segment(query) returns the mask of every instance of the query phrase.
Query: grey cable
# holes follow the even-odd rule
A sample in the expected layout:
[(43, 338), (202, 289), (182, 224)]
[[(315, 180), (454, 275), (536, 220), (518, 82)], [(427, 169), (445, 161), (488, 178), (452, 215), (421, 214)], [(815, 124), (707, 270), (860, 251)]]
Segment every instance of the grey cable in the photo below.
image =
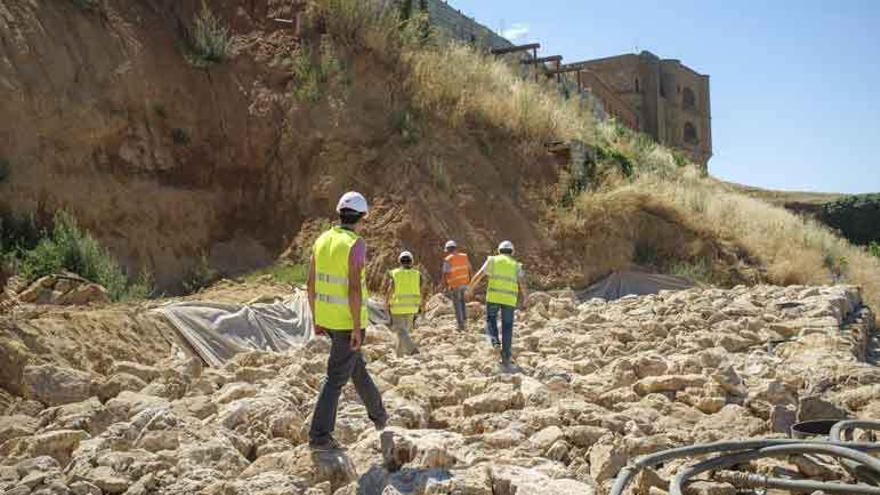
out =
[[(670, 495), (683, 495), (683, 486), (691, 478), (709, 470), (718, 469), (764, 457), (783, 455), (810, 453), (823, 454), (853, 460), (880, 473), (880, 460), (862, 452), (838, 445), (832, 445), (813, 443), (793, 443), (795, 444), (774, 445), (747, 452), (717, 457), (703, 461), (677, 473), (670, 483)], [(880, 492), (866, 492), (870, 493), (880, 493)]]
[(737, 472), (723, 475), (717, 475), (713, 479), (729, 483), (737, 488), (770, 488), (796, 491), (813, 492), (819, 490), (825, 493), (839, 493), (845, 495), (875, 495), (880, 494), (880, 488), (869, 486), (820, 482), (809, 480), (796, 480), (770, 477), (763, 475)]
[(838, 446), (856, 450), (875, 451), (880, 450), (880, 444), (863, 443), (827, 442), (826, 441), (787, 439), (768, 439), (741, 441), (725, 441), (680, 447), (666, 450), (642, 456), (636, 459), (619, 471), (609, 495), (622, 495), (634, 478), (642, 469), (660, 464), (673, 459), (713, 453), (748, 451), (778, 445), (814, 444)]

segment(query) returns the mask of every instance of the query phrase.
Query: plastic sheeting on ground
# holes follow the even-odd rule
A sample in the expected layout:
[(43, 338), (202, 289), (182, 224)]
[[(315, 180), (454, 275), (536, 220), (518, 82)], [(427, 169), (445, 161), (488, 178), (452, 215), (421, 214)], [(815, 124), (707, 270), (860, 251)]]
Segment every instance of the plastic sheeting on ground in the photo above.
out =
[(629, 295), (644, 295), (655, 294), (663, 290), (683, 290), (697, 286), (694, 282), (686, 278), (640, 271), (616, 271), (585, 289), (576, 293), (579, 300), (584, 301), (594, 298), (599, 298), (607, 300), (614, 300)]
[[(254, 350), (276, 352), (284, 352), (292, 346), (305, 343), (314, 336), (312, 319), (305, 291), (298, 290), (289, 298), (272, 303), (230, 304), (191, 301), (168, 304), (156, 310), (170, 322), (182, 344), (186, 346), (210, 366), (220, 367), (238, 353)], [(381, 304), (371, 299), (368, 303), (370, 324), (386, 324), (388, 319)]]

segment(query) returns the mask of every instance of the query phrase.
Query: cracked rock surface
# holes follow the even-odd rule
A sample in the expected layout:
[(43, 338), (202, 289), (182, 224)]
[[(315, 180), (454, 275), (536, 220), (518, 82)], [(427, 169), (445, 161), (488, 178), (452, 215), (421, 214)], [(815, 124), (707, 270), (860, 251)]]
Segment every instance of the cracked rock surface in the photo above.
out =
[[(874, 322), (855, 287), (760, 287), (725, 289), (698, 289), (617, 300), (577, 302), (571, 293), (534, 294), (530, 309), (517, 314), (513, 369), (501, 370), (496, 353), (483, 339), (480, 305), (471, 304), (471, 321), (466, 332), (456, 332), (449, 302), (435, 295), (413, 335), (422, 353), (412, 357), (396, 358), (392, 333), (383, 326), (370, 327), (364, 352), (388, 410), (391, 442), (384, 448), (352, 386), (347, 386), (341, 399), (335, 436), (347, 449), (313, 454), (306, 445), (308, 422), (322, 380), (329, 344), (320, 337), (286, 354), (246, 353), (219, 369), (193, 367), (181, 352), (155, 362), (137, 362), (135, 352), (99, 365), (37, 359), (13, 344), (4, 344), (20, 367), (0, 393), (0, 492), (19, 494), (421, 494), (517, 495), (521, 494), (605, 494), (616, 472), (633, 457), (676, 446), (717, 440), (784, 435), (793, 421), (829, 417), (880, 417), (880, 369), (863, 361)], [(658, 470), (641, 477), (634, 493), (661, 493), (671, 471)], [(729, 493), (729, 485), (705, 481), (692, 487), (696, 493)], [(789, 469), (819, 469), (802, 460)]]

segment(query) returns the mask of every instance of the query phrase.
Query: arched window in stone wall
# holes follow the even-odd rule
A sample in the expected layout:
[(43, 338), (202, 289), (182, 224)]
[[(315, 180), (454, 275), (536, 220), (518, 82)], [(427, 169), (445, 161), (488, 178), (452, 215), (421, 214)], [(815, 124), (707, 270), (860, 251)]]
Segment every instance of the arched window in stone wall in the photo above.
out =
[(699, 141), (696, 128), (691, 122), (686, 122), (684, 125), (683, 134), (683, 138), (685, 143), (690, 144), (698, 144)]
[(684, 87), (682, 94), (682, 106), (686, 109), (692, 110), (696, 108), (695, 96), (693, 91), (688, 87)]

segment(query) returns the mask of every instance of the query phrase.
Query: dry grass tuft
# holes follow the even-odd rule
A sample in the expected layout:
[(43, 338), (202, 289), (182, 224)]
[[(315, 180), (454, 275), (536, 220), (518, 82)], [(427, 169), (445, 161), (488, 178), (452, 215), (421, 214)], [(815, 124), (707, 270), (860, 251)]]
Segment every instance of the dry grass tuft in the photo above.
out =
[(454, 43), (447, 46), (432, 46), (409, 51), (404, 55), (410, 70), (409, 85), (414, 105), (422, 111), (441, 116), (454, 126), (472, 122), (506, 130), (515, 138), (536, 141), (539, 145), (549, 141), (578, 139), (587, 142), (596, 142), (596, 127), (591, 114), (574, 100), (564, 100), (552, 88), (524, 79), (503, 62), (483, 53), (478, 53), (468, 46)]
[(645, 175), (626, 188), (654, 196), (681, 210), (683, 214), (720, 238), (733, 239), (759, 259), (765, 266), (769, 281), (778, 284), (828, 284), (837, 282), (850, 283), (861, 286), (871, 304), (880, 307), (880, 261), (835, 234), (823, 225), (757, 199), (733, 192), (717, 181), (698, 177), (693, 174), (683, 173), (674, 178)]

